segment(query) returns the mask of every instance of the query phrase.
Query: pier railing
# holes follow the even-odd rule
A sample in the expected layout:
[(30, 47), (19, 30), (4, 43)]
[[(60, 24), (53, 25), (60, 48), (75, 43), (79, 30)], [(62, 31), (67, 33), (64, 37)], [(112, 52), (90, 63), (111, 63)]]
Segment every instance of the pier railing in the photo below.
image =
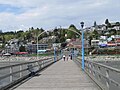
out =
[[(40, 60), (35, 61), (31, 61), (17, 64), (13, 65), (9, 65), (4, 67), (0, 67), (0, 90), (5, 90), (11, 87), (27, 78), (34, 75), (35, 74), (43, 69), (47, 67), (55, 62), (53, 56), (52, 58), (48, 58)], [(60, 58), (57, 60), (58, 61)]]
[[(85, 71), (96, 83), (100, 86), (102, 90), (120, 90), (120, 70), (115, 68), (113, 68), (111, 67), (97, 62), (85, 60)], [(81, 59), (79, 58), (76, 59), (78, 60), (75, 60), (80, 67), (81, 64)]]

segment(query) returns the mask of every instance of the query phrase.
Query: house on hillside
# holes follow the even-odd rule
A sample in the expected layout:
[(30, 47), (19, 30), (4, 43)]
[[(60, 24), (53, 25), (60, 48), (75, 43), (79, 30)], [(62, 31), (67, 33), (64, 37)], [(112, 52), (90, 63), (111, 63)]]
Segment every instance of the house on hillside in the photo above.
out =
[(18, 39), (13, 39), (9, 40), (7, 44), (5, 46), (4, 53), (12, 53), (12, 54), (16, 52), (19, 52), (19, 46), (20, 44)]

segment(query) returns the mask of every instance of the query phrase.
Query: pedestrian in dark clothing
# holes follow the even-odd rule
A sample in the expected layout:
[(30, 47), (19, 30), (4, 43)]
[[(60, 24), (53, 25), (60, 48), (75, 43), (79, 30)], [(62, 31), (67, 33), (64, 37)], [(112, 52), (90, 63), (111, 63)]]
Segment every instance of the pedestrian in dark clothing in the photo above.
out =
[(63, 55), (63, 58), (65, 62), (65, 55)]
[(72, 61), (72, 54), (70, 57)]
[(67, 57), (67, 62), (68, 60), (68, 55)]

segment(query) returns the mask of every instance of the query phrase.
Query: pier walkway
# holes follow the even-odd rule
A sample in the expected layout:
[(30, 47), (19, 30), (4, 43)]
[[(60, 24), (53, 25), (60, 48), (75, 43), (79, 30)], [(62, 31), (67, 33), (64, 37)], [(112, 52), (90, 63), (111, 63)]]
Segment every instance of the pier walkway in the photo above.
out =
[(69, 59), (68, 61), (61, 60), (50, 66), (44, 70), (39, 73), (39, 75), (35, 76), (27, 81), (16, 88), (14, 89), (17, 90), (100, 90), (99, 88), (90, 78), (85, 72), (81, 70), (81, 68), (77, 66), (77, 64), (73, 61)]

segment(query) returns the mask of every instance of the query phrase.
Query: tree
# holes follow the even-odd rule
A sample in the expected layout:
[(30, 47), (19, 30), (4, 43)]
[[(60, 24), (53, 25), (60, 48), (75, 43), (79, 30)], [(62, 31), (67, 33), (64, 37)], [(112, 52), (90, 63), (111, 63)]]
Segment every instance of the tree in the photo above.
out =
[(60, 43), (65, 42), (65, 38), (66, 37), (62, 36), (60, 38)]
[(29, 29), (34, 30), (34, 28), (32, 27)]
[(58, 33), (58, 29), (56, 28), (53, 30), (54, 36), (58, 36), (59, 34)]
[(71, 24), (69, 27), (69, 29), (72, 29), (77, 30), (75, 26), (76, 25)]
[(111, 27), (111, 23), (108, 23), (107, 26), (108, 27), (110, 28)]
[(120, 26), (120, 22), (116, 22), (116, 26)]
[(5, 41), (6, 43), (5, 38), (3, 34), (2, 39), (3, 43), (5, 43)]
[(107, 25), (109, 24), (109, 20), (107, 18), (105, 21), (106, 26)]
[(109, 27), (111, 27), (111, 24), (108, 19), (105, 20), (106, 28), (107, 29)]
[(52, 36), (52, 32), (51, 31), (47, 31), (48, 35), (48, 36)]
[(20, 30), (21, 31), (17, 31), (15, 35), (15, 38), (22, 39), (25, 37), (23, 35), (24, 31)]
[(47, 37), (48, 36), (47, 32), (44, 32), (43, 35), (43, 37)]
[(40, 32), (43, 32), (45, 30), (42, 28), (41, 27)]
[(59, 43), (59, 39), (56, 39), (54, 43)]
[(26, 40), (27, 38), (29, 42), (29, 38), (30, 40), (32, 36), (32, 33), (30, 32), (26, 32)]
[(94, 30), (91, 35), (93, 38), (98, 39), (99, 35), (97, 31), (98, 30)]
[(66, 32), (67, 29), (61, 29), (61, 35), (64, 36), (65, 36)]
[(94, 27), (98, 26), (97, 25), (96, 21), (94, 21)]
[(20, 52), (26, 52), (25, 46), (23, 46), (21, 45), (19, 49)]
[(68, 43), (64, 42), (62, 44), (61, 42), (61, 47), (64, 48), (68, 45), (66, 44)]
[(110, 35), (116, 35), (117, 33), (116, 29), (112, 29), (108, 32), (110, 32)]
[[(77, 34), (75, 33), (76, 32), (78, 32), (78, 31), (74, 25), (72, 24), (71, 24), (68, 29), (69, 29), (71, 29), (67, 30), (67, 38), (72, 39), (72, 38), (76, 39)], [(73, 31), (74, 31), (75, 31), (74, 33)], [(71, 30), (73, 30), (71, 31), (70, 31)]]

